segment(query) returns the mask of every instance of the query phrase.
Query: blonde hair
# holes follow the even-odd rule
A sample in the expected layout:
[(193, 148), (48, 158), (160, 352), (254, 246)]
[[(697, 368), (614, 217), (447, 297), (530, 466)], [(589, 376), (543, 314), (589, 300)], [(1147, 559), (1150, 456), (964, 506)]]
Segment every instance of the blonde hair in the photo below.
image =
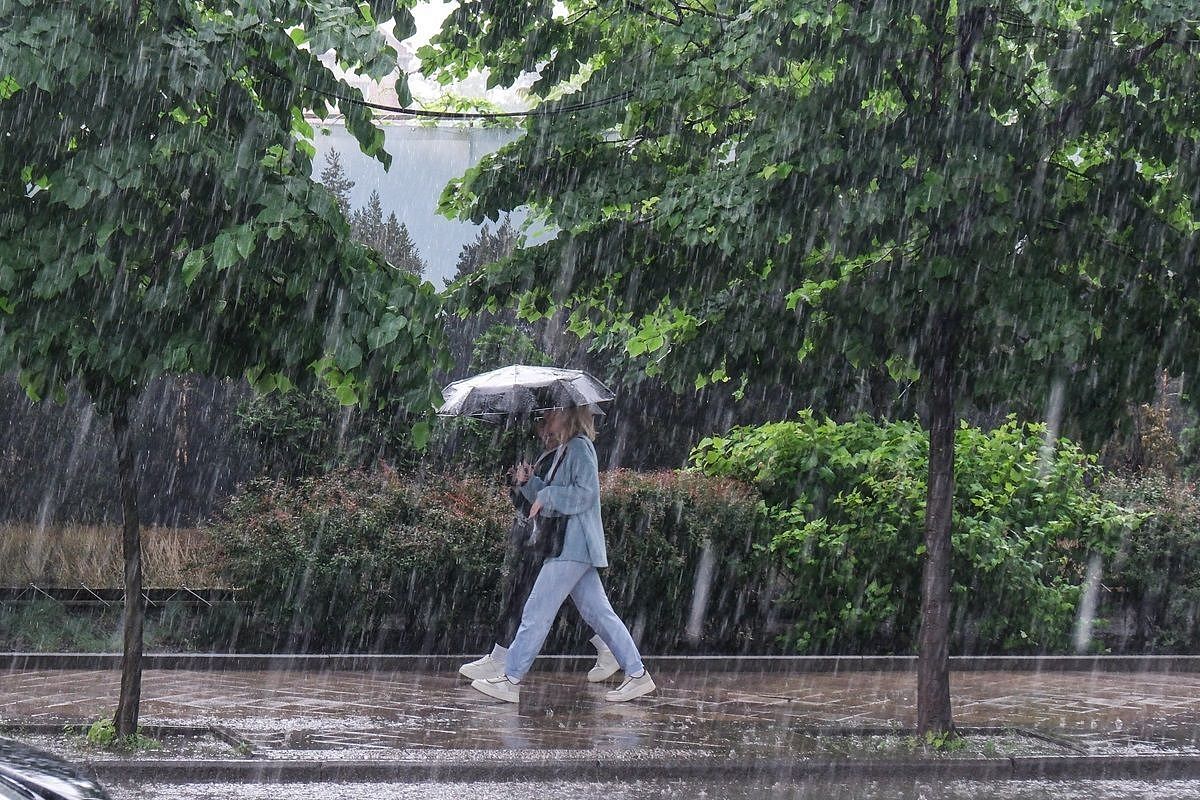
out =
[(594, 418), (590, 407), (586, 405), (560, 409), (555, 409), (553, 413), (561, 414), (565, 418), (564, 426), (563, 442), (568, 441), (577, 435), (582, 434), (594, 441), (596, 437), (596, 432)]

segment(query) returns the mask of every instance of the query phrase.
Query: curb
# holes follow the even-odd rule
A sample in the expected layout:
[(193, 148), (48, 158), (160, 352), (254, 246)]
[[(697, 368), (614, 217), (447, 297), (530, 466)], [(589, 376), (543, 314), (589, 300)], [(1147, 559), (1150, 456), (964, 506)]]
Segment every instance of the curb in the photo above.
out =
[(968, 779), (977, 780), (1078, 779), (1179, 779), (1200, 777), (1200, 756), (1097, 756), (943, 760), (753, 759), (647, 759), (625, 760), (597, 758), (575, 762), (515, 755), (512, 761), (500, 762), (469, 760), (418, 762), (345, 761), (338, 762), (225, 760), (220, 761), (89, 762), (83, 766), (103, 782), (226, 782), (249, 783), (341, 782), (514, 782), (555, 780), (590, 781), (680, 779), (805, 781), (859, 778), (886, 779)]
[[(304, 655), (192, 653), (186, 654), (146, 654), (143, 658), (144, 670), (255, 671), (456, 672), (459, 666), (478, 654), (404, 655)], [(647, 664), (659, 672), (767, 673), (916, 672), (916, 656), (746, 656), (664, 655), (643, 657)], [(968, 656), (950, 657), (951, 671), (1171, 673), (1176, 672), (1200, 672), (1200, 656), (1170, 655), (1162, 656)], [(120, 653), (14, 653), (0, 653), (0, 671), (49, 670), (117, 670), (121, 664)], [(558, 655), (538, 657), (538, 667), (555, 671), (574, 671), (591, 666), (595, 656)]]

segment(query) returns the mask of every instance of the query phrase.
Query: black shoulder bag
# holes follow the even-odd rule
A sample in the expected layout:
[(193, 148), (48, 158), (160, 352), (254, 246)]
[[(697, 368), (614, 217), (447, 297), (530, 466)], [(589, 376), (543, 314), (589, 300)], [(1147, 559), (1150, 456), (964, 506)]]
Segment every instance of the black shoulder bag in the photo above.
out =
[[(557, 557), (562, 554), (568, 517), (560, 515), (546, 516), (540, 513), (531, 519), (528, 515), (531, 504), (517, 488), (512, 491), (512, 498), (517, 510), (513, 525), (510, 531), (510, 541), (518, 543), (523, 550), (531, 556), (543, 559)], [(553, 466), (545, 480), (546, 485), (551, 483), (566, 453)]]

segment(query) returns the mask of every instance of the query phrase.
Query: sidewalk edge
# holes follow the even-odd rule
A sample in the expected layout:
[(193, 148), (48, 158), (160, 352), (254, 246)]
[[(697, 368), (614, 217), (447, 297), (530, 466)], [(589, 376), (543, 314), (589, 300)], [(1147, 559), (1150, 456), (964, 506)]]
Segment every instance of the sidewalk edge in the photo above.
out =
[(1200, 777), (1200, 756), (1086, 756), (986, 759), (890, 760), (770, 759), (618, 760), (599, 757), (593, 760), (571, 762), (524, 758), (506, 762), (484, 762), (467, 760), (423, 762), (351, 762), (230, 760), (196, 761), (90, 762), (83, 766), (103, 782), (227, 782), (250, 783), (337, 782), (507, 782), (552, 780), (595, 781), (668, 779), (761, 780), (918, 779), (1006, 780), (1079, 778), (1096, 779), (1176, 779)]
[[(296, 655), (292, 654), (148, 653), (143, 658), (143, 670), (270, 671), (452, 672), (479, 654), (399, 655)], [(913, 672), (916, 668), (916, 656), (762, 656), (648, 655), (643, 657), (650, 669), (667, 672), (764, 673)], [(1200, 655), (1139, 655), (1131, 656), (970, 656), (950, 657), (951, 671), (1078, 672), (1200, 672)], [(49, 670), (115, 670), (120, 668), (120, 653), (9, 653), (0, 653), (0, 671)], [(539, 669), (575, 671), (592, 666), (594, 655), (542, 655), (538, 660)]]

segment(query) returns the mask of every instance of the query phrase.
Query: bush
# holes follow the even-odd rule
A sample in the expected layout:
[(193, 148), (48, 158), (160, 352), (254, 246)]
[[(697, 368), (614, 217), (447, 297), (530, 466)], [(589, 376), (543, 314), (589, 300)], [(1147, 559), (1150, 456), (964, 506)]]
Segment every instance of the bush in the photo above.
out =
[[(707, 474), (745, 479), (758, 487), (777, 528), (770, 544), (789, 582), (780, 611), (793, 625), (786, 644), (797, 652), (913, 653), (918, 630), (928, 447), (927, 435), (915, 422), (876, 423), (866, 418), (839, 425), (804, 412), (797, 421), (734, 429), (728, 436), (704, 439), (693, 452), (692, 463)], [(956, 437), (956, 492), (953, 529), (952, 590), (956, 613), (952, 646), (958, 652), (1029, 652), (1065, 649), (1070, 640), (1088, 553), (1110, 553), (1131, 516), (1086, 487), (1099, 469), (1076, 445), (1061, 439), (1044, 458), (1044, 428), (1010, 420), (992, 432), (961, 426)]]
[(264, 638), (272, 648), (293, 651), (457, 650), (451, 642), (485, 620), (498, 601), (498, 579), (509, 506), (496, 489), (478, 480), (450, 478), (422, 483), (401, 480), (393, 473), (344, 470), (298, 480), (256, 481), (234, 499), (211, 532), (225, 554), (225, 574), (254, 605), (251, 628), (244, 635)]
[(1103, 581), (1108, 589), (1101, 610), (1119, 623), (1108, 639), (1115, 649), (1142, 652), (1192, 653), (1200, 642), (1200, 500), (1195, 485), (1156, 471), (1144, 471), (1137, 474), (1107, 477), (1101, 486), (1107, 497), (1137, 513), (1139, 522), (1128, 531)]
[(615, 608), (648, 652), (676, 652), (693, 649), (717, 652), (761, 651), (771, 645), (762, 638), (770, 623), (772, 574), (765, 545), (770, 538), (766, 518), (752, 489), (740, 482), (673, 470), (645, 474), (619, 469), (602, 475), (602, 508), (611, 567), (604, 579)]
[(328, 386), (308, 391), (296, 389), (249, 397), (238, 405), (235, 431), (257, 475), (290, 478), (324, 474), (338, 468), (360, 468), (379, 462), (416, 464), (422, 455), (413, 438), (413, 425), (420, 419), (394, 409), (383, 411), (342, 405)]
[(308, 392), (297, 390), (255, 396), (238, 405), (236, 432), (257, 477), (293, 479), (321, 475), (337, 470), (372, 468), (381, 462), (409, 470), (424, 468), (484, 474), (501, 466), (535, 458), (538, 450), (527, 421), (508, 420), (507, 424), (492, 424), (464, 417), (441, 420), (432, 430), (425, 447), (418, 447), (412, 431), (421, 418), (407, 413), (341, 406), (331, 389), (323, 388)]
[[(319, 478), (254, 482), (234, 500), (211, 532), (224, 553), (224, 572), (255, 608), (238, 646), (261, 643), (273, 649), (310, 651), (468, 652), (486, 648), (499, 610), (501, 565), (511, 510), (503, 487), (477, 477), (414, 479), (393, 474), (341, 470)], [(746, 486), (693, 474), (668, 472), (643, 475), (622, 471), (603, 475), (602, 501), (611, 567), (604, 579), (615, 607), (650, 653), (676, 648), (686, 640), (697, 575), (706, 545), (711, 551), (707, 624), (692, 628), (707, 649), (729, 649), (750, 647), (766, 608), (754, 588), (742, 590), (761, 563), (765, 536), (757, 500)], [(579, 646), (592, 632), (564, 623), (548, 646)]]

